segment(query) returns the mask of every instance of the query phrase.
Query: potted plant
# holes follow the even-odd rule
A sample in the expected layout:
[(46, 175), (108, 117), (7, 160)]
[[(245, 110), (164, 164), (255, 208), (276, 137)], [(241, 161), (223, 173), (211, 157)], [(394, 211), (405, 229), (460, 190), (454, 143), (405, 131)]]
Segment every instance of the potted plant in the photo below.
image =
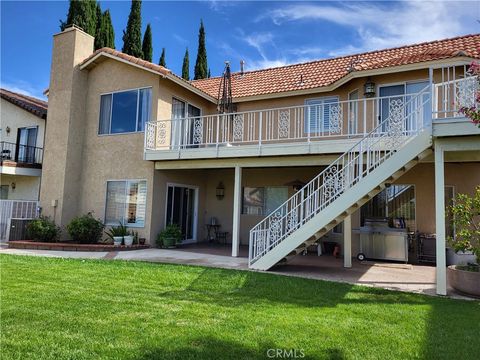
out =
[(475, 194), (471, 197), (465, 194), (458, 194), (453, 205), (449, 207), (451, 214), (452, 221), (456, 230), (456, 234), (455, 238), (449, 238), (448, 240), (453, 249), (457, 252), (471, 252), (476, 258), (476, 263), (470, 263), (459, 265), (450, 265), (447, 271), (449, 282), (452, 287), (460, 292), (480, 297), (480, 201), (480, 185), (475, 189)]
[(123, 239), (124, 241), (124, 245), (127, 246), (131, 246), (133, 245), (134, 237), (134, 233), (132, 230), (131, 232), (127, 231), (126, 234)]
[(168, 224), (165, 229), (158, 234), (157, 239), (157, 243), (160, 247), (171, 248), (175, 248), (177, 244), (181, 242), (182, 237), (182, 233), (180, 227), (176, 224)]
[(122, 224), (119, 221), (119, 226), (112, 226), (106, 233), (108, 237), (112, 239), (115, 246), (121, 246), (123, 239), (124, 241), (124, 237), (128, 235), (128, 231), (126, 227)]

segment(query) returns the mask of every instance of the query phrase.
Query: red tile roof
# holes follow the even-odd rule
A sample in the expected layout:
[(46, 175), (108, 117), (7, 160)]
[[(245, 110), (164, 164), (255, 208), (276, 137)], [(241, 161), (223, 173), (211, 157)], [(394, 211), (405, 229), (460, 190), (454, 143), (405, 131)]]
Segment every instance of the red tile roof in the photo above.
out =
[[(474, 58), (480, 58), (480, 34), (473, 34), (454, 38), (423, 43), (335, 58), (260, 70), (245, 72), (243, 76), (235, 72), (232, 77), (232, 94), (234, 98), (254, 96), (324, 87), (332, 84), (341, 79), (353, 71), (364, 71), (444, 59), (462, 56)], [(214, 97), (218, 97), (218, 93), (221, 77), (191, 81), (193, 85)], [(349, 69), (353, 64), (353, 70)]]
[(48, 103), (45, 101), (8, 90), (6, 89), (0, 88), (0, 94), (2, 98), (8, 101), (41, 118), (46, 119), (47, 113)]

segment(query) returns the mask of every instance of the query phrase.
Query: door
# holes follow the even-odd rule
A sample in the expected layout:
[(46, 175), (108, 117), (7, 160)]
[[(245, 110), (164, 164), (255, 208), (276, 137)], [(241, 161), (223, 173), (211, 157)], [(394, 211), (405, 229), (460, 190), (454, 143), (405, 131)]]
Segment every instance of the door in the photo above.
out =
[(27, 128), (18, 128), (17, 145), (17, 154), (16, 161), (26, 163), (35, 163), (35, 148), (37, 136), (37, 127), (31, 127)]
[[(391, 116), (400, 105), (402, 108), (405, 100), (405, 84), (400, 85), (384, 86), (380, 87), (379, 92), (380, 99), (379, 104), (379, 124), (384, 121), (390, 118)], [(386, 124), (382, 124), (382, 132), (387, 131)]]
[(198, 144), (201, 142), (199, 137), (195, 135), (195, 126), (198, 126), (199, 118), (201, 114), (201, 110), (197, 107), (174, 98), (172, 100), (172, 119), (174, 120), (172, 126), (172, 139), (171, 143), (174, 148), (183, 147), (183, 148), (188, 147), (189, 148), (198, 147)]
[(198, 188), (182, 185), (169, 184), (167, 187), (167, 195), (166, 224), (176, 224), (181, 228), (182, 234), (182, 243), (193, 243), (197, 241), (196, 233), (197, 221)]
[[(431, 92), (427, 91), (417, 100), (412, 100), (411, 104), (407, 108), (407, 114), (410, 114), (414, 106), (423, 106), (423, 112), (418, 115), (422, 116), (421, 122), (418, 122), (419, 125), (423, 123), (423, 125), (430, 124), (432, 117)], [(429, 85), (429, 81), (420, 81), (422, 82), (406, 83), (406, 91), (407, 95), (417, 94), (421, 92), (425, 87)], [(407, 123), (407, 130), (415, 129), (414, 122), (415, 118), (409, 115)], [(412, 98), (410, 95), (408, 98)]]

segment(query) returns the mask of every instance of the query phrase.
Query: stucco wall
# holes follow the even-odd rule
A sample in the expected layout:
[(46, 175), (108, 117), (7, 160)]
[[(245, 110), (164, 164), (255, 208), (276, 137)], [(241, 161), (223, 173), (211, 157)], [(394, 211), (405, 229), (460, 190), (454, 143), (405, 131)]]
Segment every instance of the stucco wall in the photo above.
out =
[[(44, 142), (45, 124), (45, 120), (17, 106), (2, 98), (1, 97), (0, 110), (1, 126), (2, 130), (0, 133), (0, 141), (4, 141), (12, 143), (16, 143), (17, 141), (18, 128), (38, 126), (38, 129), (36, 145), (38, 147), (43, 147)], [(5, 128), (10, 127), (10, 132), (8, 135)]]
[[(8, 200), (38, 200), (39, 196), (40, 177), (30, 176), (25, 176), (11, 175), (1, 174), (1, 185), (9, 185), (8, 196)], [(12, 183), (15, 183), (15, 189), (12, 188)]]

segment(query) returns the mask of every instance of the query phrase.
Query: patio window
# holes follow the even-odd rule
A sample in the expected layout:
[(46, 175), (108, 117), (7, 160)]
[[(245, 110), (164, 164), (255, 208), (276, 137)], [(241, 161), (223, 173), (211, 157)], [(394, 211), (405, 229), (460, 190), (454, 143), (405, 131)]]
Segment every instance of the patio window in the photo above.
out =
[(328, 132), (330, 128), (330, 120), (331, 112), (332, 108), (339, 106), (339, 97), (324, 97), (322, 98), (306, 100), (305, 118), (304, 129), (305, 133), (319, 133)]
[(276, 209), (288, 199), (288, 187), (280, 186), (278, 187), (245, 187), (243, 190), (243, 214), (250, 215), (268, 215)]
[(117, 225), (121, 223), (126, 226), (133, 227), (143, 227), (145, 222), (146, 192), (146, 180), (121, 180), (119, 181), (107, 181), (107, 191), (106, 200), (105, 221), (106, 225)]
[(139, 89), (117, 92), (101, 95), (100, 104), (99, 129), (99, 134), (114, 134), (140, 132), (144, 130), (146, 122), (150, 120), (151, 108), (151, 88)]
[(374, 217), (388, 218), (390, 227), (403, 228), (407, 229), (411, 232), (416, 230), (415, 210), (416, 206), (415, 199), (415, 189), (414, 185), (392, 185), (378, 194), (371, 200), (364, 205), (361, 210), (361, 225), (363, 226), (366, 218), (376, 218)]

